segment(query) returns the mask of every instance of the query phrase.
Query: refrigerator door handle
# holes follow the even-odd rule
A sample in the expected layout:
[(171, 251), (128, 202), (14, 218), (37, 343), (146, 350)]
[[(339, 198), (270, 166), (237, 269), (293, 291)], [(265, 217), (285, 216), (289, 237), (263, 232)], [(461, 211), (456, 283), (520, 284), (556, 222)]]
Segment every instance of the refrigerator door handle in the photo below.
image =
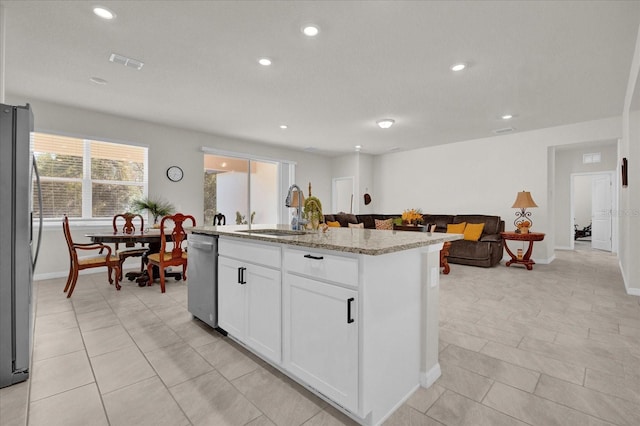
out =
[[(41, 245), (43, 226), (43, 203), (41, 185), (40, 177), (35, 156), (32, 157), (33, 168), (36, 178), (36, 184), (38, 196), (39, 220), (38, 239), (36, 247), (35, 254), (33, 258), (32, 267), (34, 271), (37, 263), (39, 252)], [(31, 219), (31, 239), (33, 239), (33, 222)]]

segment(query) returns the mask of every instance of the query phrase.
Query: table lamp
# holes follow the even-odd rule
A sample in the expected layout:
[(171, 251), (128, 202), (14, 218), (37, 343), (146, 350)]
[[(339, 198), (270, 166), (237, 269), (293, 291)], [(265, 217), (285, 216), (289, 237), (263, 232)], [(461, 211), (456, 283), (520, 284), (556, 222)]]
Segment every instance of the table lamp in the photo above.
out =
[(531, 193), (527, 191), (518, 192), (517, 197), (512, 207), (520, 209), (521, 210), (515, 213), (516, 217), (514, 224), (518, 230), (516, 232), (524, 233), (528, 233), (529, 229), (532, 225), (531, 212), (527, 212), (526, 209), (529, 208), (538, 207), (532, 198)]

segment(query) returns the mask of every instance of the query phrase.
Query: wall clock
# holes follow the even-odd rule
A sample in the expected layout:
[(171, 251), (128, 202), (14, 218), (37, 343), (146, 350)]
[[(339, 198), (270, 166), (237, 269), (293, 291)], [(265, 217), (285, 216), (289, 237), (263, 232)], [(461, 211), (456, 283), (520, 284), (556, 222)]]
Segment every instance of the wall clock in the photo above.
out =
[(172, 166), (167, 169), (167, 175), (168, 179), (174, 182), (178, 182), (178, 181), (182, 180), (184, 173), (182, 169), (180, 167), (176, 166)]

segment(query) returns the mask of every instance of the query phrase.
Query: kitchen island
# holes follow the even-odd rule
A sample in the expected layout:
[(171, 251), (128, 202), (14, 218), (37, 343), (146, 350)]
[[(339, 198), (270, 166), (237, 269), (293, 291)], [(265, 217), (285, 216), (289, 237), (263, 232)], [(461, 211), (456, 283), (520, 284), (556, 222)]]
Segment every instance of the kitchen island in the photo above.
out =
[(458, 234), (422, 233), (345, 228), (331, 228), (326, 232), (294, 232), (283, 226), (245, 226), (208, 226), (192, 228), (192, 233), (218, 238), (217, 296), (218, 326), (243, 345), (360, 423), (368, 425), (379, 425), (420, 386), (429, 387), (441, 375), (438, 360), (438, 320), (439, 252), (444, 242), (463, 238)]

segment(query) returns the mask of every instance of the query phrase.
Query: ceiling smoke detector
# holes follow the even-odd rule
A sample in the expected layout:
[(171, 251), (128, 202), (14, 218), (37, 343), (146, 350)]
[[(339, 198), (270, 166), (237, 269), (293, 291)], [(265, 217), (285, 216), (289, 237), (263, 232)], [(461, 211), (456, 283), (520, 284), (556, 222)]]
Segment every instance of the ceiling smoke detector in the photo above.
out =
[(111, 53), (109, 60), (110, 62), (117, 63), (134, 69), (141, 70), (144, 65), (145, 64), (141, 61), (113, 53)]

